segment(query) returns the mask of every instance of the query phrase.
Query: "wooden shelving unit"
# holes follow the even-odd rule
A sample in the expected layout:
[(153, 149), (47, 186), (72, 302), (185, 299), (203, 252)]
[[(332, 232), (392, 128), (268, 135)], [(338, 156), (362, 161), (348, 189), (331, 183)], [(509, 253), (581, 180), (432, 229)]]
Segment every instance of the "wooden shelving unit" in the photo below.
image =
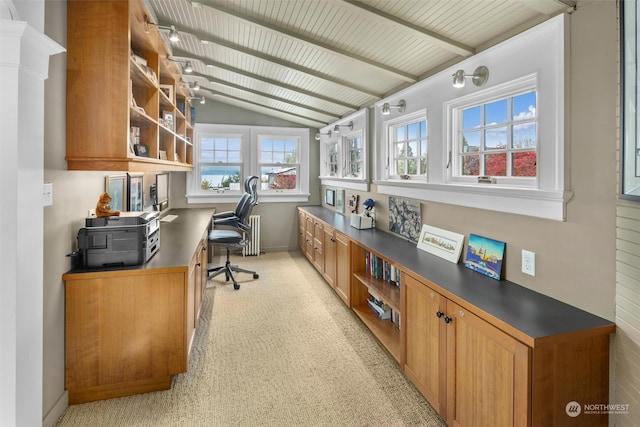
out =
[[(110, 0), (91, 2), (79, 0), (69, 0), (67, 7), (68, 18), (67, 75), (67, 166), (69, 170), (164, 171), (191, 170), (193, 166), (193, 125), (188, 91), (181, 85), (181, 72), (173, 61), (169, 61), (169, 53), (157, 28), (145, 24), (148, 14), (143, 2), (139, 0)], [(171, 88), (166, 95), (163, 88)]]
[[(374, 277), (367, 269), (367, 256), (368, 250), (360, 246), (354, 245), (352, 252), (352, 271), (351, 298), (352, 308), (356, 314), (393, 356), (396, 360), (401, 361), (402, 355), (402, 336), (400, 328), (390, 319), (380, 319), (367, 302), (371, 293), (382, 299), (387, 306), (401, 319), (402, 315), (400, 287), (386, 280)], [(393, 265), (390, 261), (385, 259), (377, 254), (373, 254), (380, 259)]]

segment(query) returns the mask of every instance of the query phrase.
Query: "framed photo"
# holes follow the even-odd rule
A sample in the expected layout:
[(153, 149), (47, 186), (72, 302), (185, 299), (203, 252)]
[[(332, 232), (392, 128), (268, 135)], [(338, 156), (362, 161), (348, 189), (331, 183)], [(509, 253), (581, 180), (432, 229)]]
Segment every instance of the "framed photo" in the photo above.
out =
[(417, 242), (419, 238), (422, 224), (420, 202), (392, 196), (389, 199), (389, 231), (400, 235), (413, 242)]
[(505, 242), (499, 241), (476, 235), (470, 233), (465, 265), (466, 267), (497, 280), (501, 279), (502, 266), (505, 247)]
[(121, 175), (115, 175), (107, 176), (105, 182), (105, 191), (111, 196), (112, 200), (110, 207), (113, 211), (119, 210), (120, 211), (126, 211), (127, 183), (127, 177), (126, 173)]
[(336, 189), (335, 209), (338, 213), (343, 214), (344, 214), (345, 208), (345, 191), (342, 189), (338, 189), (337, 191)]
[(330, 206), (335, 206), (335, 190), (333, 189), (326, 189), (325, 194), (325, 203)]
[(164, 150), (159, 150), (159, 159), (163, 160), (167, 160), (167, 152)]
[(174, 124), (174, 116), (173, 112), (166, 111), (162, 111), (162, 119), (167, 123), (167, 127), (172, 130), (174, 130), (175, 129)]
[(144, 187), (143, 183), (144, 173), (127, 173), (127, 189), (128, 211), (136, 212), (140, 212), (144, 210)]
[(422, 227), (421, 233), (417, 243), (418, 248), (426, 252), (433, 254), (453, 263), (458, 263), (462, 250), (464, 239), (464, 235), (456, 233), (424, 224)]
[(149, 157), (149, 152), (147, 146), (142, 144), (134, 144), (134, 153), (138, 156), (145, 157)]
[(160, 84), (159, 87), (162, 92), (167, 96), (167, 98), (173, 102), (173, 92), (174, 90), (173, 85), (164, 84)]

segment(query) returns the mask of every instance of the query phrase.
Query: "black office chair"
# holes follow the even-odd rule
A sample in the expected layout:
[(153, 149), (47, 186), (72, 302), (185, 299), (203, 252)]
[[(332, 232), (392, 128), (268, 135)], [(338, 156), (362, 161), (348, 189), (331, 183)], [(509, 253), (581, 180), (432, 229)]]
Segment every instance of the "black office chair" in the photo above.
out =
[(237, 227), (240, 215), (246, 204), (250, 202), (251, 198), (254, 197), (254, 192), (257, 201), (257, 193), (256, 189), (258, 177), (256, 176), (250, 176), (244, 180), (244, 192), (239, 201), (234, 211), (228, 211), (217, 213), (213, 215), (214, 224), (220, 226), (218, 225)]
[(248, 243), (250, 234), (251, 227), (249, 223), (249, 217), (254, 206), (258, 204), (257, 186), (260, 178), (256, 176), (251, 176), (245, 180), (245, 192), (238, 203), (234, 212), (225, 212), (213, 217), (214, 226), (229, 226), (233, 229), (214, 229), (209, 232), (208, 239), (210, 245), (219, 246), (224, 246), (226, 249), (226, 261), (224, 265), (211, 268), (208, 268), (208, 278), (210, 279), (224, 273), (227, 282), (231, 279), (236, 290), (240, 288), (233, 274), (235, 272), (240, 272), (252, 274), (254, 279), (259, 278), (258, 272), (250, 270), (244, 269), (236, 265), (231, 265), (230, 258), (230, 253), (232, 249), (239, 249), (244, 247)]

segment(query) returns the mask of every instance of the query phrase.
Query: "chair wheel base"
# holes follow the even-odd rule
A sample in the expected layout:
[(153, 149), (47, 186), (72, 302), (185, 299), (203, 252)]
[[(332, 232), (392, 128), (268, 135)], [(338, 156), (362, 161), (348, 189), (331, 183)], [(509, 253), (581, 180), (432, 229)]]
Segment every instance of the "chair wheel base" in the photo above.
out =
[(259, 275), (257, 274), (253, 274), (253, 278), (256, 279), (260, 278), (259, 277)]
[(236, 283), (235, 282), (233, 286), (235, 290), (239, 290), (240, 289), (240, 285)]

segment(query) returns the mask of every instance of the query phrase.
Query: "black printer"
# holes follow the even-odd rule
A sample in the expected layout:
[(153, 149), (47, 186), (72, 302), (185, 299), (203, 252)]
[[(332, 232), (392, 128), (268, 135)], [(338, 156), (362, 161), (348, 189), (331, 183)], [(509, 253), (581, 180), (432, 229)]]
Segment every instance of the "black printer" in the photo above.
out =
[(120, 216), (100, 217), (88, 217), (85, 221), (85, 227), (80, 229), (77, 236), (79, 252), (82, 266), (92, 268), (98, 267), (127, 266), (145, 264), (160, 248), (160, 224), (158, 212), (121, 212)]

